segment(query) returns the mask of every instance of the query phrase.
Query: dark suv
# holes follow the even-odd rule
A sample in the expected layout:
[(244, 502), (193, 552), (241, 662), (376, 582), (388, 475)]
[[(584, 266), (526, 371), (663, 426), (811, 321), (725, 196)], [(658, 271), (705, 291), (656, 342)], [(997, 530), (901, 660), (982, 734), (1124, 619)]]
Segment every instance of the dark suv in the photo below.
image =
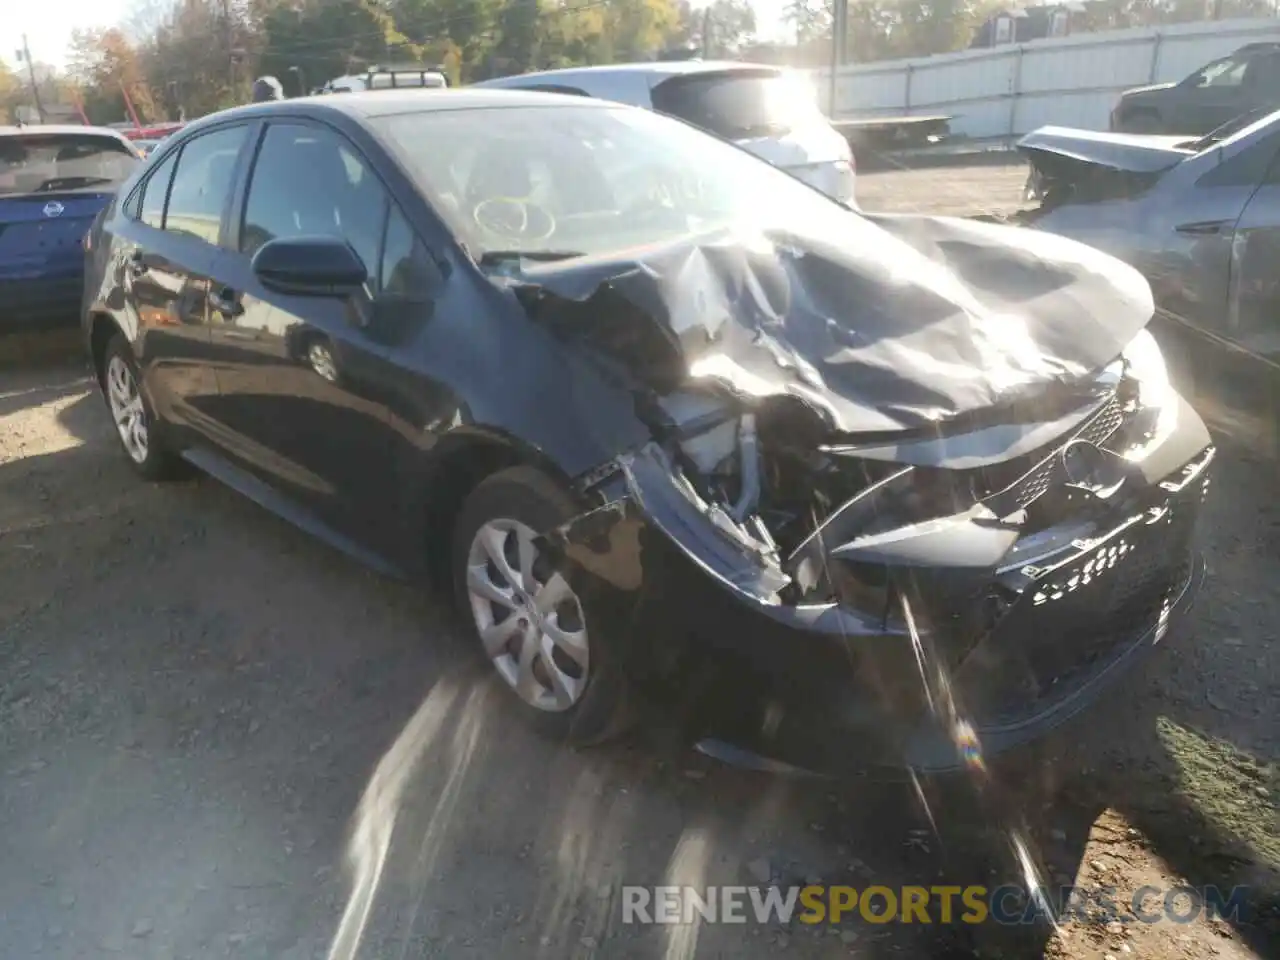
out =
[(1199, 135), (1207, 133), (1242, 114), (1270, 106), (1280, 108), (1280, 43), (1254, 43), (1243, 46), (1227, 57), (1211, 62), (1177, 83), (1167, 83), (1132, 89), (1122, 94), (1110, 117), (1110, 129), (1120, 132)]

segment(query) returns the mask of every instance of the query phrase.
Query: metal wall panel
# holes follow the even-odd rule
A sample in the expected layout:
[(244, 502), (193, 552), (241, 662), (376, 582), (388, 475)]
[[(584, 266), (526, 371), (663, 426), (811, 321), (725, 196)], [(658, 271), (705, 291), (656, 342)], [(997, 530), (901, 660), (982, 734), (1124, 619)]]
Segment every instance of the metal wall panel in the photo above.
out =
[[(1126, 89), (1151, 83), (1178, 81), (1211, 60), (1226, 56), (1245, 43), (1280, 39), (1280, 18), (1193, 22), (1166, 26), (1079, 34), (1063, 38), (907, 60), (844, 66), (837, 75), (837, 118), (944, 114), (952, 116), (951, 132), (978, 138), (1018, 136), (1047, 123), (1104, 130), (1118, 95)], [(828, 70), (813, 71), (813, 82), (826, 100)]]

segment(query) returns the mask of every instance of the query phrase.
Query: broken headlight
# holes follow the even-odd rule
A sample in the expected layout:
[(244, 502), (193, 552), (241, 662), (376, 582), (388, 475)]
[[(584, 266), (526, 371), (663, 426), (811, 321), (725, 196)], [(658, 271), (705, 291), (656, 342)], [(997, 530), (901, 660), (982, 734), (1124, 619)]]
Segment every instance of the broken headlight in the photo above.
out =
[(1159, 408), (1167, 405), (1171, 390), (1164, 358), (1158, 345), (1149, 331), (1144, 329), (1130, 343), (1123, 352), (1122, 357), (1125, 363), (1126, 373), (1139, 385), (1139, 401), (1141, 406), (1149, 408)]
[(1171, 433), (1176, 425), (1177, 407), (1172, 401), (1173, 393), (1164, 359), (1159, 347), (1149, 331), (1144, 329), (1131, 341), (1122, 354), (1126, 375), (1138, 385), (1138, 411), (1134, 422), (1130, 423), (1127, 434), (1132, 444), (1124, 455), (1129, 460), (1139, 460), (1145, 457)]

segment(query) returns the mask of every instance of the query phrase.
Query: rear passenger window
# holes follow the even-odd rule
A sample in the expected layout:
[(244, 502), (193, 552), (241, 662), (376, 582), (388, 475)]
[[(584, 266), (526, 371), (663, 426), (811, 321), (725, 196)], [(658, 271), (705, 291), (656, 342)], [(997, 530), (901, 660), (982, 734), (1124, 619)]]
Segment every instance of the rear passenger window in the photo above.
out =
[(168, 196), (170, 184), (176, 163), (177, 152), (171, 154), (160, 163), (144, 184), (141, 193), (141, 201), (137, 219), (146, 225), (158, 229), (163, 229), (163, 220), (166, 200)]
[(240, 240), (240, 250), (250, 256), (263, 244), (273, 239), (304, 236), (329, 236), (346, 240), (361, 258), (371, 279), (377, 275), (379, 247), (388, 199), (378, 179), (345, 139), (325, 127), (279, 122), (268, 127), (251, 174)]
[(230, 192), (237, 158), (247, 133), (247, 127), (243, 125), (216, 130), (196, 137), (182, 147), (170, 190), (164, 229), (169, 232), (184, 233), (214, 244), (218, 243), (222, 214)]

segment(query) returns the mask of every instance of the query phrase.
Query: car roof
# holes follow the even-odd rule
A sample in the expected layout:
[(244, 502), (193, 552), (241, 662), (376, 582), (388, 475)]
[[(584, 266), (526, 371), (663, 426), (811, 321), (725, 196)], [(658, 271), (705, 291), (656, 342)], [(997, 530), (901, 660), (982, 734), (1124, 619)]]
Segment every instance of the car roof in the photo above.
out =
[(703, 73), (746, 72), (771, 71), (780, 73), (786, 72), (786, 68), (768, 64), (733, 61), (715, 61), (685, 60), (673, 61), (642, 62), (571, 67), (532, 72), (494, 80), (510, 81), (520, 78), (549, 78), (575, 76), (586, 74), (644, 74), (662, 77)]
[(620, 106), (604, 101), (586, 100), (539, 92), (468, 87), (455, 89), (441, 88), (397, 88), (302, 97), (246, 105), (211, 114), (189, 125), (182, 133), (205, 127), (211, 123), (238, 117), (248, 118), (274, 115), (323, 117), (338, 114), (360, 121), (382, 116), (488, 109), (566, 107), (616, 109)]
[(80, 125), (76, 124), (41, 124), (20, 126), (0, 125), (0, 136), (10, 136), (40, 134), (57, 136), (62, 135), (91, 135), (104, 136), (127, 143), (127, 138), (123, 137), (119, 132), (106, 127)]

